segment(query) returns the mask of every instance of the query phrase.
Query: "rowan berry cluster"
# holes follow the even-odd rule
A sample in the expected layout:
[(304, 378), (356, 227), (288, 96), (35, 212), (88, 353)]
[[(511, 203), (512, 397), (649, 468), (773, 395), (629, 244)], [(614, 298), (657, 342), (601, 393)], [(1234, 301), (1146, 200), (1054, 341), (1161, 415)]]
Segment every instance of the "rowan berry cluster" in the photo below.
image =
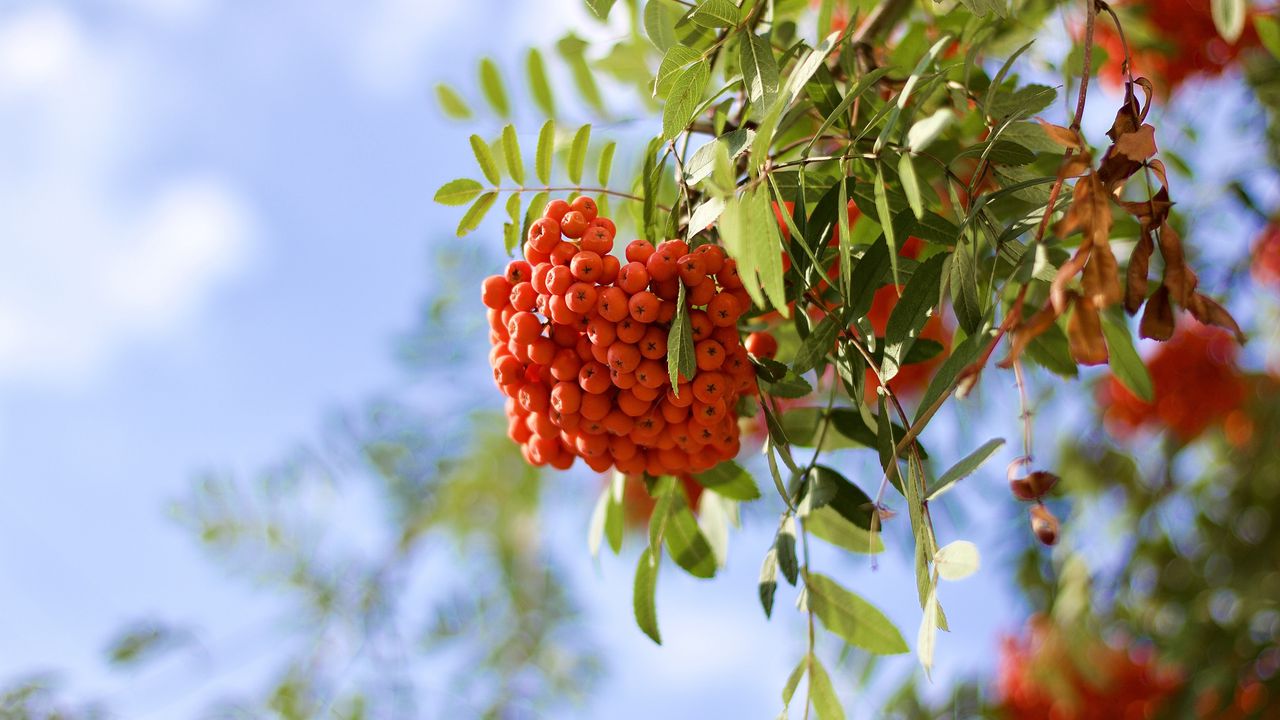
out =
[[(584, 195), (572, 201), (553, 200), (530, 228), (522, 259), (509, 263), (504, 274), (485, 279), (481, 298), (488, 309), (494, 381), (507, 397), (508, 435), (521, 446), (528, 463), (568, 470), (579, 456), (592, 470), (657, 475), (703, 472), (736, 455), (740, 447), (736, 408), (739, 396), (757, 393), (754, 370), (740, 339), (736, 321), (751, 304), (733, 261), (717, 245), (705, 244), (691, 250), (684, 241), (672, 240), (654, 245), (639, 239), (625, 247), (625, 264), (612, 254), (616, 225), (598, 214), (595, 202)], [(697, 372), (671, 385), (666, 348), (682, 284), (694, 345)]]

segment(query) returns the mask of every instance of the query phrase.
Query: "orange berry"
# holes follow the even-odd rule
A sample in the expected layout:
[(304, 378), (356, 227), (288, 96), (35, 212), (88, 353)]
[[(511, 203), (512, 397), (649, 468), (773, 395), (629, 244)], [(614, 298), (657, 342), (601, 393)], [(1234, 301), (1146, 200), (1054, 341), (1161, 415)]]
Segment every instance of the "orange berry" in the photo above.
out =
[[(690, 405), (678, 406), (666, 401), (661, 404), (661, 411), (665, 420), (669, 426), (685, 421), (688, 417), (690, 413)], [(687, 442), (687, 436), (684, 441)]]
[(688, 289), (686, 296), (691, 306), (705, 306), (716, 294), (716, 284), (713, 279), (707, 278), (700, 283)]
[[(690, 416), (692, 421), (709, 428), (722, 419), (727, 411), (724, 400), (717, 398), (709, 402), (695, 401), (692, 407)], [(715, 439), (714, 430), (708, 436), (713, 443)]]
[(591, 226), (596, 226), (604, 228), (607, 230), (611, 238), (616, 238), (617, 230), (615, 223), (611, 220), (605, 217), (597, 216), (591, 222)]
[(546, 281), (549, 274), (554, 267), (550, 262), (545, 262), (534, 265), (531, 281), (532, 288), (539, 294), (550, 294), (546, 286)]
[(618, 277), (620, 269), (620, 261), (615, 257), (611, 255), (603, 254), (601, 260), (601, 268), (600, 275), (596, 282), (602, 285), (609, 285), (614, 283)]
[(691, 324), (692, 336), (695, 342), (706, 338), (710, 336), (714, 327), (709, 316), (705, 311), (699, 310), (692, 310), (689, 314)]
[(609, 388), (611, 383), (608, 368), (593, 360), (583, 364), (578, 375), (579, 386), (586, 392), (595, 395), (605, 393)]
[(513, 285), (531, 280), (532, 275), (532, 266), (529, 262), (522, 260), (513, 260), (508, 265), (505, 272), (506, 279)]
[(570, 266), (573, 276), (579, 280), (586, 282), (596, 282), (601, 272), (601, 258), (597, 253), (584, 250), (577, 253), (572, 259)]
[(532, 265), (536, 265), (548, 261), (549, 257), (548, 253), (537, 250), (531, 243), (525, 242), (522, 247), (523, 255), (526, 261)]
[(565, 296), (565, 301), (570, 310), (577, 313), (586, 313), (596, 307), (598, 293), (593, 285), (583, 282), (579, 282), (570, 286)]
[[(657, 400), (662, 396), (661, 384), (656, 388), (638, 383), (630, 389), (639, 398), (646, 401), (652, 401)], [(636, 374), (638, 379), (640, 371), (645, 365), (643, 360), (641, 366), (637, 368)]]
[(589, 392), (581, 397), (580, 413), (585, 420), (598, 422), (604, 419), (613, 408), (613, 399), (604, 394), (589, 393)]
[(620, 389), (632, 389), (637, 383), (634, 372), (625, 372), (615, 368), (611, 368), (610, 373), (611, 384)]
[(534, 339), (534, 341), (530, 344), (528, 352), (530, 359), (533, 363), (540, 365), (547, 366), (553, 361), (556, 353), (556, 345), (552, 342), (550, 338), (540, 336)]
[(598, 299), (598, 309), (601, 317), (612, 322), (618, 322), (629, 316), (628, 298), (625, 292), (617, 287), (601, 288)]
[(601, 255), (609, 254), (613, 247), (613, 236), (605, 227), (597, 225), (592, 225), (587, 228), (582, 237), (580, 243), (581, 248), (585, 251), (591, 251)]
[(561, 266), (565, 266), (570, 264), (573, 258), (579, 251), (578, 247), (572, 243), (565, 241), (561, 241), (555, 247), (549, 255), (550, 260), (554, 265)]
[(679, 273), (678, 257), (673, 255), (670, 249), (664, 249), (660, 247), (648, 258), (645, 264), (651, 278), (657, 281), (665, 281), (678, 277)]
[(537, 316), (529, 312), (519, 312), (512, 316), (507, 326), (510, 337), (519, 344), (526, 345), (541, 333), (542, 325)]
[(575, 210), (571, 210), (563, 216), (560, 222), (561, 232), (565, 237), (575, 239), (582, 237), (587, 228), (589, 221), (582, 213)]
[(569, 306), (564, 296), (558, 295), (552, 295), (548, 301), (548, 305), (549, 315), (553, 322), (568, 325), (576, 325), (583, 320), (583, 316), (573, 311)]
[(725, 258), (724, 251), (718, 246), (711, 244), (704, 244), (692, 250), (692, 254), (702, 257), (704, 264), (704, 270), (709, 275), (714, 275), (722, 269)]
[(677, 307), (676, 303), (672, 300), (662, 300), (660, 303), (656, 323), (668, 324), (675, 318)]
[(687, 254), (677, 259), (680, 277), (686, 286), (692, 287), (697, 285), (703, 281), (706, 277), (707, 273), (704, 260), (700, 256), (693, 254)]
[(588, 337), (594, 346), (606, 348), (612, 344), (616, 338), (616, 329), (614, 323), (601, 316), (591, 319), (588, 325)]
[(631, 418), (638, 418), (650, 411), (651, 404), (649, 401), (642, 400), (638, 397), (630, 390), (621, 390), (618, 394), (615, 399), (618, 409)]
[(743, 282), (738, 273), (736, 261), (726, 257), (720, 271), (716, 273), (716, 278), (720, 285), (727, 289), (742, 287)]
[(661, 280), (652, 279), (650, 285), (653, 293), (663, 300), (674, 301), (678, 299), (680, 287), (680, 281), (678, 277), (673, 277), (665, 280)]
[(629, 300), (629, 312), (632, 318), (642, 323), (648, 323), (656, 321), (659, 308), (659, 300), (653, 293), (646, 291), (635, 293)]
[(494, 310), (499, 310), (508, 304), (513, 285), (504, 277), (497, 274), (486, 278), (482, 284), (482, 301), (485, 306)]
[(596, 219), (598, 212), (598, 207), (595, 201), (590, 197), (583, 195), (573, 200), (570, 204), (571, 209), (581, 214), (589, 225)]
[(608, 350), (609, 367), (624, 373), (633, 372), (639, 364), (642, 358), (636, 346), (616, 341)]
[[(625, 435), (631, 431), (634, 425), (634, 421), (633, 417), (625, 413), (618, 407), (614, 407), (604, 419), (602, 423), (609, 434), (617, 436), (620, 435)], [(610, 447), (612, 451), (613, 444), (611, 440)]]
[(757, 331), (749, 334), (746, 339), (745, 348), (748, 353), (757, 357), (767, 358), (771, 359), (775, 357), (778, 349), (778, 343), (775, 337), (771, 333)]
[(575, 351), (569, 348), (561, 348), (556, 354), (550, 366), (551, 373), (555, 379), (563, 381), (576, 381), (582, 362)]
[(728, 389), (727, 379), (720, 372), (706, 372), (697, 374), (692, 383), (694, 400), (707, 404), (723, 397)]
[(564, 216), (571, 208), (568, 202), (562, 199), (556, 199), (548, 202), (543, 211), (543, 216), (554, 220), (558, 224)]
[(696, 343), (695, 350), (696, 365), (698, 369), (707, 371), (719, 369), (724, 363), (726, 354), (722, 345), (713, 339), (707, 339)]
[(528, 243), (540, 252), (550, 253), (562, 239), (560, 227), (558, 221), (547, 217), (543, 217), (531, 223), (527, 237)]
[(550, 336), (556, 345), (562, 348), (571, 348), (575, 346), (579, 338), (578, 333), (572, 328), (568, 326), (552, 324)]
[(638, 384), (651, 389), (656, 389), (661, 387), (668, 379), (668, 373), (665, 365), (655, 360), (645, 359), (640, 362), (635, 371), (635, 374)]
[(679, 407), (689, 407), (694, 400), (694, 395), (692, 389), (691, 383), (683, 382), (678, 384), (677, 388), (668, 387), (666, 391), (666, 402), (670, 403)]
[(646, 325), (629, 316), (616, 323), (616, 329), (618, 340), (624, 343), (634, 344), (639, 342), (643, 337), (647, 329)]
[(707, 305), (707, 313), (713, 325), (720, 327), (735, 325), (742, 311), (737, 299), (731, 294), (720, 292)]
[(511, 305), (520, 311), (532, 311), (535, 307), (538, 294), (530, 282), (520, 282), (512, 286), (510, 297)]
[(574, 280), (570, 267), (563, 265), (553, 267), (547, 274), (545, 283), (548, 290), (551, 295), (561, 295), (568, 291), (569, 287), (573, 284)]
[(628, 294), (633, 295), (643, 290), (649, 283), (649, 273), (643, 264), (633, 261), (621, 267), (615, 284)]
[(665, 358), (667, 353), (667, 332), (658, 327), (651, 325), (646, 328), (643, 336), (638, 344), (641, 354), (644, 358), (657, 360)]
[(646, 241), (637, 239), (633, 241), (626, 246), (625, 251), (625, 256), (628, 262), (636, 262), (644, 264), (655, 251), (654, 245)]
[(494, 377), (498, 385), (507, 385), (519, 380), (520, 376), (524, 370), (523, 364), (519, 362), (516, 358), (510, 355), (506, 355), (500, 359), (494, 366)]
[(528, 383), (521, 387), (517, 394), (517, 400), (520, 406), (529, 412), (539, 412), (544, 410), (548, 407), (549, 397), (549, 392), (546, 387), (538, 383)]

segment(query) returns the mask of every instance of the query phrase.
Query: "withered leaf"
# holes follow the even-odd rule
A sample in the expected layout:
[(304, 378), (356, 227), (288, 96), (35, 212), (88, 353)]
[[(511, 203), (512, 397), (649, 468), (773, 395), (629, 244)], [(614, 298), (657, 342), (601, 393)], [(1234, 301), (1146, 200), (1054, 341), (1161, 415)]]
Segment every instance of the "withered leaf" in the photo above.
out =
[(1093, 245), (1088, 262), (1085, 266), (1082, 280), (1084, 295), (1094, 307), (1104, 308), (1121, 301), (1125, 295), (1120, 284), (1118, 264), (1108, 242), (1104, 241)]
[(1073, 256), (1060, 267), (1056, 273), (1050, 288), (1050, 303), (1056, 314), (1061, 314), (1066, 311), (1071, 295), (1068, 291), (1067, 287), (1071, 279), (1077, 275), (1084, 267), (1089, 255), (1092, 244), (1086, 239)]
[(1119, 201), (1120, 206), (1137, 219), (1144, 228), (1157, 227), (1165, 222), (1173, 204), (1169, 199), (1167, 189), (1161, 188), (1151, 199), (1144, 201)]
[(1185, 307), (1191, 303), (1198, 281), (1195, 274), (1186, 263), (1180, 236), (1171, 226), (1166, 223), (1159, 227), (1158, 237), (1161, 254), (1165, 262), (1163, 277), (1163, 283), (1168, 289), (1172, 300)]
[(1108, 362), (1108, 353), (1097, 309), (1087, 297), (1077, 297), (1074, 303), (1074, 309), (1068, 320), (1067, 332), (1071, 354), (1078, 363), (1084, 365), (1100, 365)]
[(1116, 140), (1114, 145), (1116, 153), (1136, 162), (1145, 162), (1157, 153), (1154, 133), (1156, 128), (1149, 124), (1144, 124), (1135, 131), (1123, 134)]
[(1083, 145), (1082, 139), (1077, 131), (1050, 123), (1038, 117), (1037, 122), (1041, 125), (1049, 138), (1055, 142), (1069, 149), (1081, 149)]
[(1174, 317), (1168, 288), (1162, 283), (1147, 301), (1146, 307), (1140, 322), (1139, 331), (1140, 337), (1164, 341), (1172, 337), (1174, 329)]
[(1131, 316), (1135, 314), (1145, 300), (1149, 285), (1148, 280), (1149, 261), (1154, 249), (1154, 241), (1149, 230), (1143, 228), (1138, 242), (1130, 256), (1126, 274), (1125, 297), (1124, 301), (1126, 312)]
[(1055, 321), (1059, 314), (1051, 303), (1044, 306), (1030, 317), (1026, 319), (1011, 331), (1010, 351), (1008, 357), (998, 363), (998, 366), (1007, 369), (1013, 366), (1027, 346), (1038, 336), (1045, 332)]
[(1246, 337), (1234, 319), (1224, 307), (1204, 294), (1196, 293), (1187, 307), (1194, 317), (1202, 323), (1214, 325), (1230, 330), (1234, 335), (1238, 343), (1244, 344)]

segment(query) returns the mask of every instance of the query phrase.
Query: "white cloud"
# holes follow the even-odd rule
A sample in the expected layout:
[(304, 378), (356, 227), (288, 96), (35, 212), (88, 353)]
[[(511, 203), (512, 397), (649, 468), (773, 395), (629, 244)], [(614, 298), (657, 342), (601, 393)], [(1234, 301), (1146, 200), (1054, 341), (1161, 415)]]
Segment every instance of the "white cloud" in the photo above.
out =
[(0, 144), (7, 161), (0, 164), (0, 306), (0, 383), (62, 384), (87, 379), (127, 343), (176, 328), (219, 283), (245, 265), (255, 224), (247, 204), (225, 180), (196, 171), (140, 182), (137, 172), (138, 151), (163, 119), (155, 116), (162, 99), (148, 95), (149, 89), (166, 86), (161, 69), (137, 48), (90, 41), (74, 14), (50, 4), (0, 18), (0, 62)]

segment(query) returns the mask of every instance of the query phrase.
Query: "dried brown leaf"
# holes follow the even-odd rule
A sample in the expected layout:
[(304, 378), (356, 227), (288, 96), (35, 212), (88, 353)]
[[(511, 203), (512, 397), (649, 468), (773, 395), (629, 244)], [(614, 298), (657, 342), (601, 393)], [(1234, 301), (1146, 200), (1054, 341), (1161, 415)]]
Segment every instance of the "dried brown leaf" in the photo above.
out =
[(1104, 365), (1108, 359), (1108, 353), (1097, 309), (1087, 297), (1078, 297), (1074, 304), (1074, 309), (1068, 320), (1067, 332), (1071, 354), (1078, 363), (1084, 365)]
[(1077, 131), (1050, 123), (1038, 117), (1037, 120), (1051, 140), (1069, 149), (1079, 149), (1083, 148), (1083, 143), (1081, 137)]
[(1196, 293), (1187, 307), (1193, 316), (1202, 323), (1214, 325), (1230, 330), (1234, 335), (1238, 343), (1243, 344), (1246, 338), (1240, 327), (1228, 311), (1221, 305), (1204, 294)]
[(1138, 242), (1130, 256), (1126, 274), (1125, 300), (1124, 300), (1126, 312), (1133, 316), (1145, 301), (1149, 286), (1148, 279), (1149, 261), (1154, 249), (1154, 241), (1149, 231), (1144, 228)]
[(1082, 281), (1084, 295), (1094, 307), (1104, 308), (1121, 301), (1125, 297), (1120, 282), (1118, 264), (1108, 242), (1099, 243), (1095, 242), (1084, 270)]
[(1011, 331), (1010, 349), (1008, 357), (998, 363), (998, 366), (1007, 369), (1013, 366), (1013, 363), (1017, 361), (1028, 344), (1045, 331), (1054, 323), (1059, 314), (1051, 303), (1044, 306), (1030, 317), (1026, 319)]
[(1140, 322), (1139, 331), (1140, 337), (1164, 341), (1172, 337), (1175, 325), (1172, 307), (1168, 288), (1162, 284), (1156, 290), (1148, 300)]

